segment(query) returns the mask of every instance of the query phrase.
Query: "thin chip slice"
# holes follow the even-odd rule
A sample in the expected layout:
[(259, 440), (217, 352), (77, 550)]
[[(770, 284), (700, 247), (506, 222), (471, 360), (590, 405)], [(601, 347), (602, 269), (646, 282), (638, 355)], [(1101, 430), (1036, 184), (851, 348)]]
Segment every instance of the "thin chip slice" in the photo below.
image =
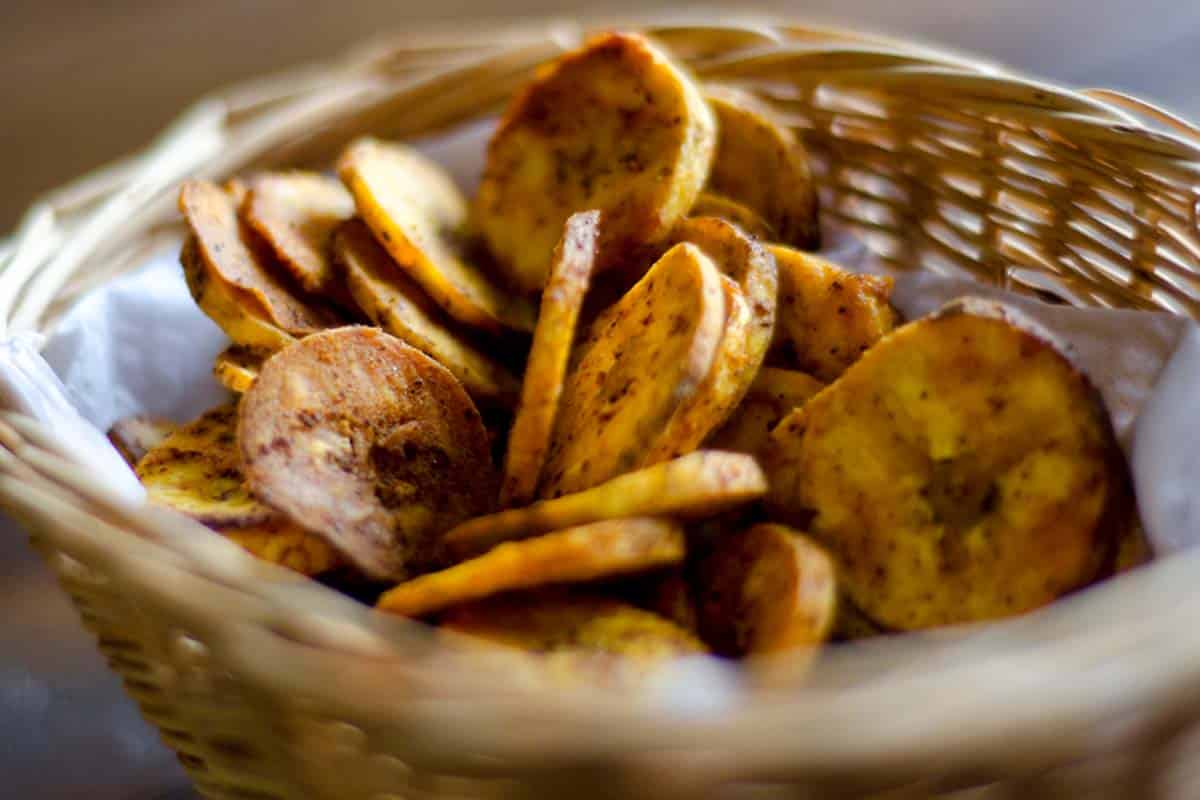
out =
[(762, 457), (771, 483), (766, 505), (773, 518), (802, 525), (831, 551), (850, 600), (872, 619), (895, 631), (1003, 617), (1037, 608), (1094, 579), (1113, 551), (1123, 506), (1124, 467), (1103, 404), (1086, 378), (1049, 343), (1048, 336), (1005, 309), (982, 301), (964, 301), (942, 313), (903, 326), (877, 344), (845, 374), (778, 425)]
[(515, 404), (520, 382), (509, 370), (480, 351), (455, 329), (454, 325), (415, 283), (399, 269), (362, 221), (352, 220), (339, 227), (333, 238), (333, 255), (344, 272), (346, 283), (358, 305), (370, 320), (386, 331), (441, 363), (460, 381), (471, 396), (486, 404), (510, 407)]
[(507, 330), (532, 331), (535, 323), (535, 308), (526, 298), (505, 291), (476, 266), (466, 262), (461, 242), (467, 218), (467, 205), (448, 176), (418, 152), (402, 145), (364, 139), (351, 144), (339, 160), (338, 171), (355, 200), (360, 215), (397, 264), (448, 314), (463, 323), (495, 332)]
[(271, 357), (241, 401), (238, 440), (248, 480), (256, 495), (324, 537), (365, 574), (378, 579), (402, 579), (434, 558), (434, 537), (461, 521), (490, 511), (496, 484), (487, 438), (480, 416), (462, 387), (446, 369), (417, 350), (374, 328), (347, 327), (311, 335)]
[(776, 245), (769, 247), (776, 259), (779, 277), (779, 310), (774, 343), (784, 365), (807, 372), (825, 382), (833, 381), (864, 352), (895, 327), (897, 317), (889, 302), (893, 282), (891, 278), (849, 272), (821, 258), (786, 247)]
[(201, 310), (211, 319), (235, 342), (251, 348), (274, 352), (295, 341), (294, 337), (258, 315), (253, 308), (235, 288), (218, 278), (213, 278), (207, 270), (195, 237), (187, 237), (181, 251), (180, 259), (186, 283), (192, 296)]
[(759, 453), (766, 444), (771, 432), (784, 417), (803, 405), (825, 386), (804, 372), (767, 367), (763, 367), (760, 371), (746, 396), (723, 427), (712, 435), (706, 444), (714, 448), (753, 455)]
[(526, 508), (513, 509), (467, 521), (446, 534), (443, 540), (447, 548), (460, 555), (480, 553), (502, 542), (598, 521), (639, 516), (665, 516), (687, 519), (711, 516), (752, 501), (764, 495), (767, 487), (764, 475), (754, 459), (745, 455), (713, 451), (698, 451), (688, 455), (619, 476), (585, 491), (538, 502)]
[(133, 467), (144, 457), (147, 452), (158, 445), (179, 427), (177, 423), (169, 420), (148, 415), (136, 415), (116, 421), (107, 433), (107, 437), (127, 464)]
[(304, 291), (327, 298), (344, 308), (355, 308), (334, 268), (329, 255), (329, 245), (332, 234), (337, 225), (353, 216), (355, 209), (354, 200), (338, 180), (318, 173), (293, 171), (260, 174), (250, 182), (242, 213), (245, 220), (272, 248), (281, 266), (288, 271)]
[(725, 304), (720, 275), (712, 261), (693, 245), (685, 243), (671, 248), (626, 295), (596, 320), (590, 345), (572, 370), (565, 387), (540, 490), (541, 497), (556, 496), (589, 488), (635, 468), (677, 409), (697, 390), (717, 358), (725, 319)]
[(219, 532), (258, 558), (290, 569), (300, 574), (310, 576), (319, 575), (341, 566), (342, 560), (334, 549), (322, 538), (307, 531), (281, 514), (256, 525), (224, 529)]
[(540, 311), (526, 367), (520, 402), (508, 441), (500, 503), (504, 506), (522, 505), (534, 498), (549, 445), (569, 362), (577, 325), (594, 269), (601, 216), (597, 211), (575, 213), (568, 219), (552, 260), (549, 277), (542, 295)]
[(237, 405), (230, 403), (212, 409), (190, 423), (181, 426), (145, 455), (138, 463), (135, 470), (147, 492), (148, 502), (174, 509), (210, 527), (221, 529), (257, 525), (277, 516), (277, 512), (256, 498), (245, 481), (235, 440)]
[(771, 241), (777, 238), (775, 232), (759, 213), (743, 204), (717, 193), (705, 191), (700, 194), (689, 213), (689, 217), (714, 217), (733, 223), (746, 234), (765, 241)]
[(214, 362), (213, 373), (218, 382), (231, 391), (241, 394), (247, 391), (257, 377), (263, 363), (271, 353), (261, 348), (254, 348), (241, 345), (231, 345), (219, 354)]
[(706, 97), (717, 118), (719, 133), (717, 148), (706, 188), (747, 206), (762, 216), (783, 242), (811, 250), (819, 245), (818, 208), (816, 188), (810, 172), (807, 151), (793, 132), (776, 120), (773, 110), (751, 94), (731, 87), (714, 86), (706, 88)]
[(700, 566), (694, 588), (700, 633), (705, 642), (719, 654), (734, 657), (775, 653), (794, 648), (818, 646), (828, 638), (836, 615), (837, 591), (833, 561), (819, 546), (792, 529), (780, 525), (761, 524), (734, 535), (723, 537)]
[[(339, 318), (331, 309), (301, 297), (286, 285), (270, 253), (239, 220), (233, 198), (225, 191), (208, 181), (190, 180), (184, 183), (180, 191), (179, 206), (196, 242), (195, 251), (201, 276), (196, 276), (201, 285), (193, 288), (193, 294), (204, 310), (209, 311), (202, 301), (206, 291), (221, 293), (226, 301), (237, 306), (245, 315), (294, 337), (302, 336), (339, 324)], [(234, 333), (243, 333), (241, 326), (226, 327), (226, 313), (209, 315), (240, 344), (268, 346), (272, 343), (238, 340)], [(215, 289), (207, 286), (214, 283), (221, 285)]]
[(526, 89), (514, 97), (489, 144), (485, 172), (475, 203), (476, 216), (489, 246), (514, 284), (529, 292), (540, 290), (547, 279), (553, 248), (569, 215), (579, 211), (598, 208), (605, 216), (598, 268), (617, 266), (632, 252), (664, 240), (676, 222), (690, 210), (708, 173), (717, 138), (714, 117), (691, 78), (645, 38), (635, 34), (610, 33), (593, 38), (582, 47), (540, 68)]
[(842, 592), (838, 599), (836, 616), (830, 638), (836, 641), (852, 641), (886, 635), (888, 631), (869, 618), (848, 599)]
[(377, 603), (378, 609), (406, 616), (420, 616), (452, 606), (511, 590), (572, 583), (638, 572), (679, 562), (684, 558), (685, 544), (682, 528), (676, 523), (646, 517), (604, 521), (570, 528), (523, 541), (505, 543), (478, 557), (441, 571), (420, 576), (386, 592)]

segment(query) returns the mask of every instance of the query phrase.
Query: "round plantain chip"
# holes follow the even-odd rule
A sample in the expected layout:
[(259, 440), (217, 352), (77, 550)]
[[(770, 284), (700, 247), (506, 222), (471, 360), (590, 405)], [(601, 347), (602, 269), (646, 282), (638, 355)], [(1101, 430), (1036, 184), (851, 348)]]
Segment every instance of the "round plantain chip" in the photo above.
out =
[(240, 394), (246, 392), (257, 377), (263, 363), (272, 352), (261, 349), (234, 344), (227, 348), (218, 355), (214, 362), (213, 373), (218, 382), (231, 391)]
[(448, 607), (511, 590), (579, 582), (648, 570), (682, 561), (685, 553), (683, 529), (676, 523), (646, 518), (627, 518), (574, 527), (519, 542), (507, 542), (482, 555), (438, 572), (423, 575), (398, 585), (380, 597), (376, 607), (382, 610), (410, 617), (420, 616)]
[(335, 270), (329, 255), (329, 245), (332, 234), (337, 225), (353, 216), (355, 209), (354, 200), (338, 180), (318, 173), (292, 171), (259, 174), (250, 181), (242, 209), (243, 218), (271, 247), (280, 265), (289, 272), (303, 291), (331, 300), (341, 307), (351, 309), (355, 307)]
[(783, 242), (811, 250), (819, 246), (818, 207), (816, 188), (810, 172), (807, 151), (793, 132), (776, 120), (773, 110), (749, 93), (731, 87), (714, 86), (706, 88), (706, 98), (717, 119), (719, 134), (717, 147), (706, 189), (749, 207), (761, 216)]
[(531, 83), (512, 100), (489, 144), (485, 170), (475, 204), (476, 218), (490, 248), (514, 285), (530, 293), (541, 289), (547, 277), (554, 245), (568, 216), (577, 211), (599, 209), (604, 215), (598, 269), (619, 266), (631, 253), (664, 240), (676, 222), (689, 212), (706, 178), (717, 138), (714, 117), (693, 81), (661, 51), (641, 35), (612, 33), (593, 38), (582, 47), (540, 68)]
[(893, 281), (888, 277), (851, 273), (819, 257), (779, 245), (771, 245), (770, 249), (776, 260), (779, 280), (778, 316), (774, 344), (784, 365), (804, 371), (825, 382), (833, 381), (865, 351), (893, 328), (897, 322), (896, 314), (889, 304)]
[(241, 402), (238, 439), (247, 478), (256, 495), (324, 537), (361, 571), (376, 579), (402, 579), (433, 560), (435, 536), (463, 520), (490, 511), (495, 484), (487, 434), (477, 411), (459, 382), (440, 364), (379, 329), (346, 327), (311, 335), (271, 357)]
[(483, 403), (511, 408), (519, 391), (519, 381), (509, 370), (480, 351), (459, 333), (419, 286), (400, 270), (362, 221), (353, 219), (340, 226), (333, 236), (333, 253), (344, 274), (349, 291), (368, 318), (389, 333), (441, 363), (458, 379), (472, 396)]
[(702, 217), (714, 217), (732, 223), (747, 235), (766, 241), (771, 241), (777, 238), (773, 229), (757, 212), (745, 205), (722, 195), (706, 191), (700, 194), (689, 213), (689, 218)]
[(287, 568), (302, 575), (311, 576), (319, 575), (341, 566), (342, 560), (334, 549), (322, 538), (307, 531), (282, 515), (277, 516), (255, 525), (220, 530), (224, 536), (258, 558)]
[(804, 372), (767, 367), (763, 367), (759, 372), (746, 396), (725, 425), (711, 436), (706, 445), (719, 449), (754, 455), (762, 451), (774, 427), (786, 416), (803, 405), (825, 386)]
[(179, 427), (176, 422), (148, 415), (136, 415), (119, 420), (112, 425), (106, 435), (110, 442), (129, 466), (134, 467), (145, 455), (150, 450), (159, 444)]
[(339, 318), (331, 309), (302, 298), (291, 290), (276, 271), (277, 266), (268, 250), (239, 220), (233, 199), (228, 192), (207, 181), (189, 180), (180, 188), (179, 205), (193, 237), (194, 246), (185, 249), (184, 265), (189, 287), (201, 308), (239, 344), (277, 348), (285, 344), (288, 337), (299, 337), (339, 324)]
[(686, 519), (710, 516), (752, 501), (764, 495), (767, 487), (764, 475), (754, 459), (745, 455), (714, 451), (697, 451), (682, 457), (622, 475), (587, 490), (535, 503), (525, 508), (513, 509), (467, 521), (447, 533), (443, 540), (445, 547), (460, 556), (483, 552), (504, 541), (534, 536), (550, 531), (604, 520), (643, 516), (666, 516)]
[(726, 315), (721, 277), (712, 261), (693, 245), (684, 243), (669, 249), (630, 291), (594, 322), (589, 343), (567, 378), (543, 475), (540, 496), (549, 497), (586, 489), (637, 467), (679, 406), (692, 395), (711, 370), (718, 354)]
[(364, 138), (351, 144), (338, 161), (338, 173), (352, 194), (361, 217), (394, 260), (445, 312), (462, 323), (498, 333), (508, 329), (531, 332), (535, 323), (535, 308), (525, 297), (507, 292), (476, 266), (466, 262), (462, 241), (467, 218), (467, 205), (452, 182), (435, 164), (407, 146)]
[(550, 441), (575, 337), (576, 327), (593, 274), (601, 215), (596, 211), (575, 213), (568, 218), (553, 257), (526, 366), (520, 401), (508, 441), (500, 501), (501, 506), (523, 505), (534, 498)]
[(851, 602), (885, 628), (904, 630), (1003, 617), (1034, 609), (1093, 580), (1110, 557), (1123, 504), (1124, 467), (1102, 402), (1088, 380), (1036, 329), (996, 305), (970, 301), (899, 328), (872, 348), (837, 381), (778, 424), (762, 456), (771, 483), (766, 502), (771, 517), (805, 526), (833, 555)]
[(781, 525), (761, 524), (721, 539), (699, 566), (693, 588), (701, 637), (718, 654), (729, 656), (759, 655), (821, 644), (829, 637), (837, 611), (837, 589), (833, 562), (821, 548), (797, 532)]

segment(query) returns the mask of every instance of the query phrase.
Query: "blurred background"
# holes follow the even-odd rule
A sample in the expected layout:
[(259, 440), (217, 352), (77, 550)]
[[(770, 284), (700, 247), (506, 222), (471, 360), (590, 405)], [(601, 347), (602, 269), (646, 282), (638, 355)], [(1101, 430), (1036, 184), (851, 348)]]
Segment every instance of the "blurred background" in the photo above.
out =
[[(420, 3), (409, 0), (206, 0), (0, 0), (0, 236), (12, 227), (36, 195), (140, 147), (185, 106), (214, 88), (304, 62), (332, 57), (358, 40), (435, 24), (468, 31), (518, 17), (647, 14), (661, 3), (632, 0), (441, 0)], [(92, 800), (182, 800), (194, 798), (174, 760), (142, 722), (80, 628), (73, 612), (17, 531), (0, 527), (0, 603), (9, 610), (0, 637), (0, 796), (19, 798), (88, 798)], [(915, 38), (970, 51), (1064, 84), (1122, 89), (1200, 120), (1200, 1), (1191, 0), (777, 0), (757, 4), (728, 3), (739, 17), (755, 10), (809, 22), (842, 25)], [(687, 13), (720, 13), (717, 5), (686, 6)]]

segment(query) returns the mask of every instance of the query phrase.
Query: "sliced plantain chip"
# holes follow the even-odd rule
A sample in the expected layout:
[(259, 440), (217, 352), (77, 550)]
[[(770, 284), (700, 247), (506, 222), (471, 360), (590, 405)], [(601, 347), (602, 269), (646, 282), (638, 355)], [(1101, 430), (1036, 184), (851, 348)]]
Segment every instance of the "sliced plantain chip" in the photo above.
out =
[(268, 520), (254, 525), (237, 528), (222, 529), (221, 533), (253, 555), (265, 561), (283, 566), (303, 575), (319, 575), (341, 566), (342, 562), (336, 551), (322, 538), (307, 531), (281, 514)]
[(611, 33), (600, 36), (538, 70), (532, 82), (513, 99), (489, 144), (485, 171), (475, 205), (477, 219), (489, 246), (513, 283), (529, 293), (541, 289), (548, 275), (552, 249), (569, 214), (588, 209), (600, 209), (605, 216), (599, 269), (616, 266), (642, 247), (660, 242), (691, 208), (707, 176), (716, 140), (714, 116), (691, 79), (643, 36)]
[(714, 217), (732, 223), (748, 235), (764, 241), (770, 241), (776, 239), (776, 234), (769, 224), (755, 211), (747, 206), (722, 195), (706, 191), (700, 194), (689, 213), (689, 217)]
[(463, 323), (495, 332), (510, 329), (529, 332), (534, 329), (535, 309), (526, 298), (506, 292), (475, 266), (464, 260), (463, 233), (467, 218), (467, 206), (454, 184), (437, 166), (409, 147), (365, 138), (350, 145), (338, 162), (338, 172), (354, 197), (360, 215), (394, 260), (429, 296), (451, 316)]
[(794, 133), (776, 120), (772, 109), (750, 94), (730, 87), (713, 86), (706, 89), (706, 97), (717, 118), (719, 133), (717, 148), (707, 186), (709, 190), (745, 205), (761, 216), (783, 242), (811, 250), (819, 246), (818, 207), (815, 184), (811, 176), (807, 152)]
[(786, 416), (803, 405), (825, 386), (804, 372), (767, 367), (763, 367), (759, 372), (748, 393), (723, 427), (712, 435), (706, 444), (714, 448), (753, 455), (761, 452), (775, 426)]
[(705, 642), (719, 654), (730, 656), (759, 655), (821, 644), (829, 637), (836, 614), (837, 592), (833, 562), (821, 548), (798, 533), (781, 525), (761, 524), (736, 534), (723, 537), (699, 567), (694, 590), (700, 633)]
[(119, 420), (113, 424), (107, 433), (107, 437), (124, 460), (133, 468), (145, 456), (147, 452), (155, 447), (178, 428), (178, 424), (172, 421), (148, 415), (137, 415)]
[(632, 573), (680, 562), (684, 556), (685, 542), (681, 527), (669, 521), (644, 518), (629, 518), (603, 521), (570, 528), (523, 541), (505, 543), (478, 557), (441, 571), (420, 576), (388, 591), (379, 600), (376, 606), (382, 610), (407, 616), (420, 616), (445, 608), (510, 590), (576, 582)]
[(270, 358), (241, 402), (238, 440), (249, 484), (257, 495), (327, 539), (370, 578), (401, 579), (434, 559), (434, 537), (461, 521), (490, 511), (496, 485), (486, 433), (478, 412), (461, 386), (446, 369), (417, 350), (374, 328), (346, 327), (309, 336)]
[(585, 491), (535, 503), (527, 508), (513, 509), (467, 521), (447, 533), (443, 540), (447, 548), (460, 555), (482, 553), (500, 542), (534, 536), (546, 532), (603, 520), (642, 516), (668, 516), (686, 519), (710, 516), (752, 501), (764, 495), (767, 487), (765, 478), (755, 459), (744, 455), (714, 451), (698, 451), (682, 457), (619, 476)]
[(577, 324), (593, 274), (601, 215), (596, 211), (575, 213), (568, 218), (553, 257), (549, 277), (542, 295), (540, 311), (525, 371), (520, 403), (509, 435), (500, 502), (502, 506), (523, 505), (534, 497), (550, 441), (569, 362)]
[(255, 348), (234, 344), (218, 354), (213, 367), (213, 373), (218, 382), (231, 391), (241, 394), (247, 391), (257, 377), (263, 363), (271, 353), (260, 348)]
[(288, 271), (300, 287), (310, 294), (322, 296), (349, 310), (355, 307), (333, 266), (329, 253), (330, 238), (337, 225), (353, 216), (355, 209), (354, 200), (340, 182), (333, 178), (316, 173), (293, 171), (261, 174), (251, 180), (242, 210), (243, 218), (272, 248), (279, 264)]
[(302, 298), (291, 290), (276, 271), (277, 265), (263, 243), (255, 239), (238, 219), (233, 198), (226, 191), (207, 181), (189, 180), (180, 189), (179, 206), (192, 233), (192, 245), (185, 245), (183, 261), (188, 284), (198, 304), (236, 343), (278, 349), (294, 337), (299, 337), (339, 324), (339, 318), (331, 309)]
[(718, 353), (726, 315), (721, 277), (712, 261), (693, 245), (684, 243), (671, 248), (628, 293), (594, 322), (590, 342), (567, 379), (539, 494), (546, 497), (583, 490), (635, 468), (681, 404), (689, 398), (711, 370)]
[(896, 314), (888, 303), (893, 283), (891, 278), (848, 272), (818, 257), (778, 245), (769, 247), (777, 262), (779, 278), (779, 310), (774, 343), (785, 365), (808, 372), (818, 379), (826, 382), (834, 380), (865, 351), (896, 325)]
[(361, 220), (352, 220), (339, 227), (333, 238), (333, 254), (344, 272), (347, 285), (358, 305), (373, 323), (444, 365), (477, 401), (509, 408), (515, 403), (520, 384), (509, 370), (480, 351), (455, 329), (454, 325), (428, 297), (395, 263)]
[(884, 627), (904, 630), (1001, 617), (1037, 608), (1094, 579), (1112, 552), (1124, 502), (1121, 460), (1103, 404), (1089, 382), (1034, 328), (996, 305), (967, 300), (955, 307), (899, 328), (871, 349), (837, 381), (778, 424), (762, 457), (770, 479), (768, 510), (776, 518), (801, 524), (831, 550), (851, 602)]

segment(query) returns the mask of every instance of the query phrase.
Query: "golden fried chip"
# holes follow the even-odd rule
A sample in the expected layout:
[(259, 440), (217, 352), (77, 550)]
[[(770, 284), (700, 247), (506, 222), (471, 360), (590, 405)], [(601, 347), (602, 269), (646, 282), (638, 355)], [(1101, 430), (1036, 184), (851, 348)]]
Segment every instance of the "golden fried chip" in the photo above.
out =
[(580, 210), (599, 209), (604, 215), (598, 269), (619, 265), (630, 253), (665, 239), (674, 224), (690, 210), (706, 178), (717, 138), (713, 115), (692, 80), (663, 53), (641, 35), (612, 33), (596, 37), (580, 48), (539, 69), (531, 83), (513, 99), (490, 142), (484, 176), (475, 203), (476, 216), (490, 248), (514, 284), (530, 292), (541, 290), (548, 274), (552, 251), (567, 217)]
[(569, 374), (561, 402), (539, 492), (543, 498), (586, 489), (637, 467), (647, 449), (652, 447), (676, 409), (694, 393), (715, 363), (725, 322), (725, 306), (721, 277), (712, 261), (693, 245), (685, 243), (671, 248), (628, 293), (594, 322), (591, 343)]
[(1113, 551), (1124, 470), (1102, 401), (1088, 381), (1033, 326), (1017, 327), (1008, 311), (966, 300), (955, 307), (899, 328), (870, 350), (839, 379), (778, 425), (762, 456), (771, 484), (766, 501), (772, 517), (802, 525), (831, 551), (851, 602), (886, 628), (904, 630), (1001, 617), (1034, 609), (1094, 579)]
[(780, 525), (760, 524), (737, 534), (723, 537), (700, 566), (694, 589), (699, 627), (703, 640), (719, 654), (730, 656), (756, 655), (818, 645), (829, 637), (836, 613), (837, 591), (833, 561), (821, 548), (797, 532)]
[(237, 405), (230, 403), (212, 409), (190, 423), (180, 426), (145, 455), (138, 463), (135, 470), (147, 492), (148, 502), (174, 509), (210, 527), (221, 529), (256, 525), (277, 516), (277, 512), (257, 499), (251, 492), (245, 481), (235, 440)]
[(844, 593), (839, 593), (837, 605), (837, 614), (833, 624), (831, 638), (838, 641), (849, 641), (885, 635), (889, 632), (870, 619), (849, 600)]
[(526, 298), (506, 292), (477, 267), (467, 262), (460, 242), (467, 217), (467, 205), (448, 176), (441, 172), (437, 166), (414, 150), (399, 144), (363, 139), (351, 144), (339, 160), (337, 171), (354, 197), (360, 215), (394, 260), (447, 314), (464, 323), (498, 333), (504, 330), (533, 331), (535, 320), (535, 308)]
[(747, 206), (762, 217), (783, 242), (807, 249), (816, 249), (819, 243), (817, 192), (810, 171), (807, 152), (793, 132), (776, 120), (773, 110), (751, 94), (729, 87), (713, 87), (706, 88), (706, 98), (717, 119), (719, 134), (716, 152), (706, 188)]
[(770, 241), (776, 239), (776, 234), (770, 226), (757, 212), (745, 205), (722, 195), (706, 191), (700, 194), (689, 213), (689, 217), (714, 217), (733, 223), (746, 234), (765, 241)]
[[(234, 202), (227, 192), (207, 181), (189, 180), (180, 188), (179, 205), (196, 243), (184, 260), (189, 287), (201, 308), (239, 344), (277, 348), (287, 342), (278, 332), (294, 337), (303, 336), (338, 324), (339, 318), (331, 309), (297, 295), (283, 281), (269, 252), (238, 219)], [(258, 328), (275, 329), (276, 333), (262, 332)]]
[(486, 433), (478, 412), (461, 386), (446, 369), (417, 350), (374, 328), (347, 327), (311, 335), (271, 357), (241, 401), (238, 439), (247, 478), (256, 495), (327, 539), (365, 574), (380, 579), (401, 579), (434, 557), (434, 537), (461, 521), (490, 511), (496, 484)]
[(155, 447), (178, 428), (178, 424), (172, 421), (148, 415), (136, 415), (116, 421), (107, 432), (107, 438), (126, 462), (133, 468), (144, 456), (147, 452)]
[(766, 494), (766, 480), (756, 461), (749, 456), (715, 451), (697, 451), (685, 456), (622, 475), (584, 491), (538, 502), (526, 508), (512, 509), (467, 521), (447, 533), (443, 540), (447, 548), (460, 555), (480, 553), (501, 542), (533, 536), (546, 532), (603, 520), (642, 516), (667, 516), (685, 519), (710, 516), (752, 501)]
[(339, 227), (333, 238), (333, 255), (343, 269), (350, 292), (368, 318), (389, 333), (441, 363), (459, 380), (470, 394), (481, 402), (508, 407), (515, 403), (520, 382), (509, 370), (480, 351), (455, 329), (454, 325), (428, 297), (395, 263), (361, 220), (352, 220)]
[(649, 599), (651, 609), (665, 618), (674, 622), (689, 633), (699, 633), (699, 619), (698, 612), (689, 581), (683, 569), (675, 569), (658, 579)]
[(218, 382), (231, 391), (240, 394), (248, 390), (256, 378), (263, 363), (271, 353), (260, 348), (254, 348), (235, 344), (227, 348), (218, 355), (214, 362), (213, 373)]
[(723, 427), (712, 435), (706, 445), (719, 449), (750, 454), (760, 453), (771, 432), (783, 418), (801, 406), (823, 388), (823, 384), (805, 373), (792, 370), (764, 367), (759, 372), (748, 393)]
[(500, 500), (502, 506), (523, 505), (534, 497), (550, 441), (569, 362), (577, 325), (594, 269), (601, 216), (597, 211), (575, 213), (567, 219), (562, 237), (556, 248), (543, 294), (537, 323), (526, 367), (520, 402), (509, 437)]
[(1153, 557), (1153, 549), (1138, 519), (1133, 519), (1120, 535), (1115, 556), (1113, 572), (1119, 574), (1149, 563)]
[(677, 523), (645, 517), (603, 521), (565, 529), (527, 540), (505, 543), (482, 555), (441, 571), (419, 576), (386, 592), (377, 603), (378, 609), (407, 616), (420, 616), (445, 608), (510, 590), (577, 582), (647, 570), (682, 561), (685, 550), (684, 532)]
[(896, 314), (888, 303), (893, 283), (891, 278), (848, 272), (818, 257), (782, 246), (774, 245), (769, 248), (777, 261), (779, 280), (779, 306), (775, 344), (785, 365), (808, 372), (821, 381), (832, 381), (896, 325)]
[(250, 182), (242, 213), (245, 220), (272, 248), (279, 264), (288, 271), (304, 291), (327, 298), (345, 308), (355, 308), (333, 266), (329, 254), (329, 242), (336, 226), (354, 215), (354, 200), (338, 180), (321, 174), (297, 171), (259, 174)]
[(310, 576), (322, 574), (341, 565), (341, 559), (335, 550), (322, 538), (305, 530), (282, 515), (278, 515), (257, 525), (220, 529), (223, 535), (253, 555), (265, 561), (283, 566), (298, 573)]

